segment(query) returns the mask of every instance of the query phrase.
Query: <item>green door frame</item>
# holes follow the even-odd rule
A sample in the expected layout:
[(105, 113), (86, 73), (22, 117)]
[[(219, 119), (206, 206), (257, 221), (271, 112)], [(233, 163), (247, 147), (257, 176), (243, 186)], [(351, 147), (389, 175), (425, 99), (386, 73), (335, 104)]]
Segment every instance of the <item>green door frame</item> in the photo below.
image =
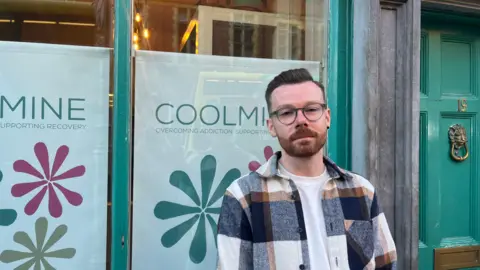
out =
[(131, 28), (133, 4), (131, 0), (115, 0), (114, 12), (115, 16), (114, 43), (114, 65), (113, 69), (114, 75), (113, 106), (112, 149), (112, 200), (111, 247), (111, 270), (118, 270), (129, 269), (129, 244), (130, 194), (131, 164), (131, 146), (132, 142), (131, 137), (132, 104), (131, 69), (132, 54), (131, 41)]
[[(114, 57), (113, 124), (112, 141), (113, 145), (112, 164), (112, 212), (111, 235), (111, 270), (129, 269), (130, 237), (130, 201), (131, 157), (132, 135), (131, 131), (132, 107), (132, 63), (131, 28), (133, 4), (131, 0), (115, 0)], [(327, 80), (328, 104), (332, 111), (332, 118), (333, 124), (329, 132), (328, 155), (341, 166), (350, 169), (351, 135), (351, 116), (352, 48), (353, 0), (330, 0), (328, 14), (328, 41)]]

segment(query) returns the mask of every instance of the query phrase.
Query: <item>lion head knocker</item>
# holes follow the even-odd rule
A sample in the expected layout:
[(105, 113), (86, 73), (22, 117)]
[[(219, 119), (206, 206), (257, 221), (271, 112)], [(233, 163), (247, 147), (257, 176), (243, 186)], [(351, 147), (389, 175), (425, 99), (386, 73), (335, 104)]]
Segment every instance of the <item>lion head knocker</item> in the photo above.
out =
[(449, 128), (449, 138), (451, 146), (451, 148), (450, 153), (452, 158), (457, 161), (463, 161), (467, 159), (469, 155), (468, 147), (467, 144), (468, 140), (467, 137), (466, 130), (463, 126), (459, 124), (455, 124)]

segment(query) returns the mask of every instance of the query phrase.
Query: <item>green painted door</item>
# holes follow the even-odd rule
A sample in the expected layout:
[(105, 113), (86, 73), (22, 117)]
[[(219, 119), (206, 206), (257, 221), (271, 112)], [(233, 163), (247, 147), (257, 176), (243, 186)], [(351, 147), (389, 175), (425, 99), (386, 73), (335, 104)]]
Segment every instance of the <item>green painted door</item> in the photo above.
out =
[[(420, 157), (419, 210), (420, 214), (419, 231), (419, 270), (433, 270), (436, 261), (449, 266), (441, 269), (472, 269), (465, 262), (478, 260), (478, 252), (474, 246), (470, 250), (448, 249), (454, 247), (473, 246), (478, 245), (480, 238), (480, 223), (479, 174), (480, 166), (478, 157), (479, 149), (479, 121), (480, 103), (479, 99), (480, 79), (480, 28), (471, 24), (448, 21), (442, 16), (441, 21), (422, 16), (421, 56)], [(459, 138), (466, 137), (469, 156), (463, 161), (457, 161), (452, 157), (451, 144), (449, 137), (449, 130), (454, 124), (465, 128), (465, 136), (455, 136)], [(454, 151), (454, 156), (465, 156), (466, 152), (464, 147)]]

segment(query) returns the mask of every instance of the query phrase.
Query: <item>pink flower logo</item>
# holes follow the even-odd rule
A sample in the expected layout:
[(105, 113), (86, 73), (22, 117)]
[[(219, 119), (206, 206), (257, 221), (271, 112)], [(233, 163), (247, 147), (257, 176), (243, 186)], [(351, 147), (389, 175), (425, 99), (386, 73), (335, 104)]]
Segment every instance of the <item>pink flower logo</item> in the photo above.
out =
[[(264, 149), (264, 156), (267, 161), (272, 157), (274, 153), (272, 147), (268, 146), (267, 145)], [(261, 167), (261, 164), (257, 161), (251, 161), (248, 165), (249, 170), (253, 172), (257, 170), (257, 169)]]
[(14, 162), (13, 167), (16, 172), (25, 173), (41, 180), (39, 181), (15, 184), (10, 191), (14, 197), (21, 197), (40, 188), (39, 192), (27, 203), (24, 210), (27, 215), (32, 215), (37, 211), (48, 190), (48, 205), (50, 216), (57, 218), (62, 215), (62, 206), (57, 194), (56, 190), (60, 191), (71, 205), (78, 206), (82, 203), (83, 199), (81, 195), (62, 186), (58, 181), (83, 176), (85, 172), (85, 166), (77, 166), (61, 174), (57, 174), (59, 170), (66, 158), (69, 152), (69, 148), (64, 145), (60, 146), (57, 150), (52, 167), (50, 169), (50, 162), (48, 150), (44, 143), (40, 142), (34, 146), (35, 154), (43, 170), (43, 174), (41, 173), (28, 162), (24, 160), (18, 160)]

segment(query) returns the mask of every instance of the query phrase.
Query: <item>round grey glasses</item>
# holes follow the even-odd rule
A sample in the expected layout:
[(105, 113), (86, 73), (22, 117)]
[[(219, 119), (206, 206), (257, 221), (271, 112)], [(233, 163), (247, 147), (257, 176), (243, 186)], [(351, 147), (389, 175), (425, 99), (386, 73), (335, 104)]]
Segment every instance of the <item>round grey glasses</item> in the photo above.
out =
[(270, 116), (275, 116), (282, 124), (286, 125), (290, 125), (295, 122), (299, 110), (303, 112), (304, 117), (310, 121), (316, 121), (320, 119), (327, 108), (326, 104), (317, 103), (319, 104), (311, 104), (306, 106), (302, 108), (283, 108), (270, 113)]

